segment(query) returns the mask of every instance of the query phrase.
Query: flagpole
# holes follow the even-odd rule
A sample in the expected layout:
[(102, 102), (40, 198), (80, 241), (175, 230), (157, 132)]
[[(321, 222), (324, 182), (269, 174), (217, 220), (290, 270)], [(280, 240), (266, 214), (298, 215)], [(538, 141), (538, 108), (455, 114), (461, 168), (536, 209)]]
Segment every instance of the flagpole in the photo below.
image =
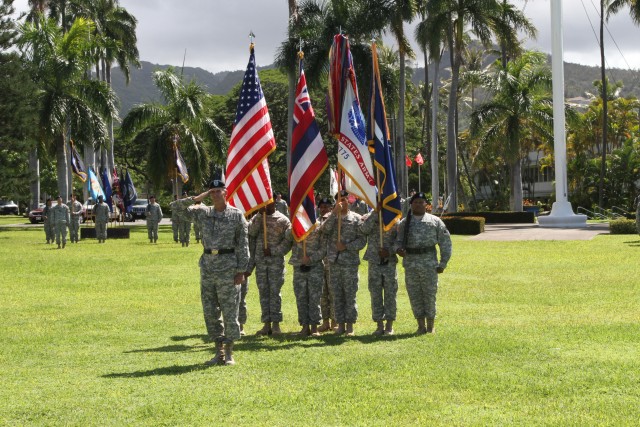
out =
[[(378, 192), (377, 196), (378, 202), (377, 210), (379, 227), (379, 248), (382, 249), (384, 248), (383, 241), (383, 232), (382, 209), (382, 203), (381, 196), (382, 190), (380, 182), (380, 172), (378, 168), (376, 168), (376, 179), (378, 188)], [(379, 261), (383, 262), (383, 258), (381, 256)]]
[(418, 185), (419, 183), (419, 190), (417, 191), (421, 192), (421, 164), (418, 164), (419, 180)]

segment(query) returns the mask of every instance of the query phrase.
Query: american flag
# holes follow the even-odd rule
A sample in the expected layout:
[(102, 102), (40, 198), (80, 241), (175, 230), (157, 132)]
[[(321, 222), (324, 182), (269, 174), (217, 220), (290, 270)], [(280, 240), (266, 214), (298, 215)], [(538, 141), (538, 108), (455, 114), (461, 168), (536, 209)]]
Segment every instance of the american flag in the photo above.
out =
[(226, 173), (227, 200), (233, 206), (237, 207), (247, 215), (259, 209), (273, 200), (269, 170), (268, 157), (275, 149), (276, 144), (265, 99), (256, 70), (254, 50), (251, 44), (249, 63), (245, 73), (237, 106), (236, 117), (232, 133), (227, 160)]
[(293, 129), (291, 153), (291, 164), (289, 171), (290, 204), (293, 236), (297, 242), (302, 241), (315, 226), (316, 222), (314, 188), (315, 184), (328, 165), (328, 158), (315, 117), (307, 88), (302, 62), (300, 60), (300, 74), (296, 90), (296, 95), (293, 114)]

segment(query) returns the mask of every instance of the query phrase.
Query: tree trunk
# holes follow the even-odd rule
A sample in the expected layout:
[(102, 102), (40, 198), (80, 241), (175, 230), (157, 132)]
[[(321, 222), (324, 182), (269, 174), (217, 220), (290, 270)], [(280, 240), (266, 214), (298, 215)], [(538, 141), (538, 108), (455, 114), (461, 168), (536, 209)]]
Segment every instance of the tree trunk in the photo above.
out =
[[(455, 52), (452, 64), (452, 69), (451, 84), (449, 96), (447, 123), (447, 189), (449, 201), (447, 212), (457, 212), (457, 146), (456, 123), (457, 97), (459, 75), (459, 71), (461, 60), (461, 52), (453, 51)], [(455, 46), (456, 51), (459, 47)]]
[(36, 209), (40, 200), (40, 177), (39, 164), (38, 151), (37, 147), (34, 147), (29, 154), (30, 185), (31, 195), (31, 200), (30, 209)]
[(515, 212), (523, 212), (523, 199), (522, 176), (522, 163), (520, 159), (516, 159), (510, 166), (510, 185), (511, 189), (510, 206), (511, 210)]
[[(113, 118), (107, 118), (108, 122), (109, 140), (110, 145), (109, 150), (109, 157), (108, 161), (109, 173), (113, 171), (115, 166), (114, 145), (114, 135)], [(105, 65), (106, 71), (106, 82), (109, 88), (111, 88), (111, 66), (108, 64)]]
[(432, 125), (431, 132), (432, 133), (431, 140), (431, 182), (432, 206), (436, 206), (439, 198), (439, 166), (438, 143), (438, 135), (437, 118), (439, 107), (439, 72), (440, 56), (437, 57), (434, 63), (434, 73), (432, 87), (433, 100), (431, 113), (432, 115), (431, 121)]
[(425, 89), (424, 100), (425, 104), (424, 123), (423, 132), (425, 135), (424, 141), (425, 143), (425, 153), (430, 153), (431, 149), (431, 105), (431, 101), (432, 91), (429, 90), (429, 85), (428, 54), (425, 47), (423, 51), (424, 56), (425, 70), (424, 75)]
[(65, 139), (64, 132), (60, 134), (56, 135), (56, 161), (58, 188), (58, 192), (64, 201), (68, 200), (69, 191), (68, 186), (68, 179), (67, 181), (68, 174), (67, 169), (68, 171), (67, 153), (65, 147)]
[(400, 49), (400, 62), (399, 95), (398, 117), (397, 124), (397, 135), (398, 153), (400, 160), (399, 164), (400, 168), (397, 174), (398, 178), (398, 187), (403, 194), (408, 195), (408, 186), (407, 166), (405, 161), (406, 153), (405, 130), (404, 121), (405, 123), (405, 106), (404, 108), (406, 87), (405, 74), (405, 53)]

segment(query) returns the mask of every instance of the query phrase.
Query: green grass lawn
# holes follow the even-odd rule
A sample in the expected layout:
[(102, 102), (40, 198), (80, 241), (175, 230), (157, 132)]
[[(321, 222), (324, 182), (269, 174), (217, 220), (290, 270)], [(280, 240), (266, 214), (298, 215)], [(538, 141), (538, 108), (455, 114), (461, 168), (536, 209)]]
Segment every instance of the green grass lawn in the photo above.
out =
[[(299, 329), (289, 269), (283, 292), (284, 336), (276, 339), (249, 335), (236, 344), (236, 367), (205, 367), (202, 363), (212, 357), (212, 345), (207, 343), (199, 297), (198, 245), (183, 249), (172, 242), (169, 227), (162, 227), (158, 245), (149, 245), (141, 222), (127, 240), (110, 240), (102, 246), (90, 239), (58, 251), (45, 243), (43, 229), (0, 229), (0, 367), (0, 424), (11, 425), (351, 425), (580, 425), (638, 425), (640, 406), (640, 237), (632, 235), (599, 236), (591, 241), (486, 242), (454, 236), (454, 254), (446, 272), (440, 276), (437, 334), (417, 337), (404, 286), (403, 269), (399, 268), (398, 318), (395, 337), (373, 338), (365, 264), (360, 268), (359, 317), (354, 338), (329, 336), (301, 339), (292, 334)], [(248, 333), (260, 328), (258, 295), (253, 276), (250, 280)]]

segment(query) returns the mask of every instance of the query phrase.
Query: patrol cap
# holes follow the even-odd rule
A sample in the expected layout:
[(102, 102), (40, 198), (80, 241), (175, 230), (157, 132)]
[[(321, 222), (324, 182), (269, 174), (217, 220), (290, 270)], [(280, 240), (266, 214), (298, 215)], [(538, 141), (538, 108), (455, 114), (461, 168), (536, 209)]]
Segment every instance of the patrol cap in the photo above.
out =
[(333, 205), (333, 201), (331, 198), (325, 197), (320, 199), (319, 199), (318, 203), (318, 207), (321, 205), (325, 204), (329, 205)]
[(59, 195), (55, 198), (58, 199), (62, 199), (62, 197), (63, 196)]
[(210, 182), (209, 187), (211, 189), (217, 188), (221, 188), (226, 189), (226, 186), (224, 181), (220, 179), (215, 179)]
[(416, 193), (411, 197), (410, 202), (411, 203), (416, 199), (424, 199), (427, 203), (429, 200), (425, 193), (423, 192), (419, 192), (417, 193)]
[(149, 199), (154, 199), (157, 197), (155, 195), (151, 195), (150, 194)]
[[(349, 194), (347, 190), (342, 189), (339, 194), (341, 198), (342, 197), (348, 197)], [(337, 193), (335, 197), (336, 199), (338, 198), (338, 194)]]
[(103, 195), (99, 195), (98, 197), (98, 201), (102, 201), (104, 200), (104, 196)]

